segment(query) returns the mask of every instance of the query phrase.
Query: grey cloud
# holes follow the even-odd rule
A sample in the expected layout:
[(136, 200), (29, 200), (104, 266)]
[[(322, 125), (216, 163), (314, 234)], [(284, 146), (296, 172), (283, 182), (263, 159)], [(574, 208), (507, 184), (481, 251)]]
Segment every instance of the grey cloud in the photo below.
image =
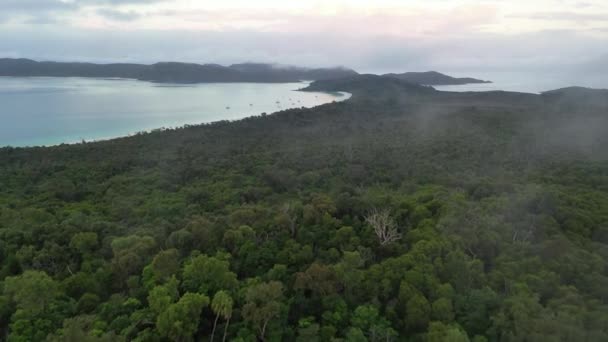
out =
[(75, 3), (68, 3), (57, 0), (2, 0), (0, 3), (0, 11), (5, 13), (14, 12), (27, 12), (25, 13), (37, 12), (56, 11), (73, 10), (78, 8), (78, 5)]
[(17, 20), (25, 24), (32, 25), (47, 25), (61, 23), (59, 13), (75, 12), (79, 7), (76, 3), (68, 3), (57, 0), (0, 0), (0, 24), (8, 23)]
[(547, 31), (542, 33), (513, 36), (504, 36), (491, 34), (421, 41), (406, 40), (393, 37), (349, 38), (336, 33), (310, 34), (259, 33), (247, 31), (213, 32), (195, 31), (144, 31), (47, 29), (43, 34), (34, 29), (15, 29), (0, 30), (1, 48), (6, 51), (17, 51), (21, 57), (48, 60), (106, 62), (129, 62), (152, 63), (159, 61), (176, 61), (227, 64), (246, 61), (272, 62), (310, 66), (344, 65), (365, 72), (386, 72), (428, 70), (435, 69), (446, 71), (489, 70), (561, 70), (579, 61), (581, 56), (598, 56), (608, 53), (601, 39), (573, 33)]
[(44, 25), (57, 24), (62, 22), (62, 15), (68, 14), (72, 14), (82, 9), (85, 9), (90, 6), (105, 6), (97, 11), (98, 14), (115, 21), (130, 21), (136, 19), (142, 15), (134, 11), (127, 12), (114, 9), (108, 6), (116, 6), (137, 4), (141, 5), (159, 3), (168, 0), (77, 0), (69, 2), (65, 2), (58, 0), (0, 0), (0, 25), (15, 19), (25, 24), (34, 25), (46, 24)]
[(132, 21), (137, 19), (141, 17), (142, 15), (134, 11), (128, 11), (128, 12), (109, 9), (102, 8), (104, 9), (98, 9), (97, 14), (98, 14), (109, 19), (117, 21)]
[(150, 4), (164, 2), (168, 0), (77, 0), (69, 2), (66, 2), (58, 0), (0, 0), (0, 12), (6, 13), (15, 12), (25, 13), (40, 12), (73, 11), (86, 6), (95, 5), (118, 5), (141, 4)]
[(169, 1), (167, 0), (78, 0), (77, 3), (82, 5), (97, 4), (101, 5), (106, 4), (118, 5), (139, 4), (149, 4), (165, 2)]
[(63, 20), (59, 19), (52, 15), (48, 15), (41, 14), (32, 16), (25, 21), (26, 24), (37, 25), (54, 25), (63, 23)]

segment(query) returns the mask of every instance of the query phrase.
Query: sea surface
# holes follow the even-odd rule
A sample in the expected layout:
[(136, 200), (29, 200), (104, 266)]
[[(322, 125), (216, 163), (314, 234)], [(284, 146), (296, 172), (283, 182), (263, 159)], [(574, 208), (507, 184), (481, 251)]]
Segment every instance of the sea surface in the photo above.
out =
[(577, 86), (602, 89), (608, 89), (608, 74), (575, 72), (519, 72), (506, 71), (500, 72), (476, 71), (462, 72), (452, 72), (446, 71), (445, 74), (455, 77), (471, 77), (479, 79), (492, 81), (492, 83), (459, 85), (449, 86), (434, 86), (435, 89), (445, 91), (492, 91), (499, 90), (530, 93), (538, 93), (573, 86)]
[(289, 108), (310, 107), (346, 99), (351, 95), (344, 93), (315, 93), (294, 91), (307, 86), (306, 82), (277, 84), (245, 83), (222, 83), (189, 85), (163, 84), (120, 79), (64, 78), (40, 77), (26, 78), (0, 77), (0, 146), (37, 146), (107, 139), (159, 128), (167, 128), (225, 120), (234, 120), (263, 113), (270, 113)]

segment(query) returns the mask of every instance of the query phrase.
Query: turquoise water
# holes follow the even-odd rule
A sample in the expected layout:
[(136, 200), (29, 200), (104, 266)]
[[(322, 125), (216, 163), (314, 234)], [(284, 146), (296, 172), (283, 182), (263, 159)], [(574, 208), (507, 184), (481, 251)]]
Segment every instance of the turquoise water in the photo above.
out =
[(304, 87), (307, 83), (268, 84), (250, 83), (237, 83), (182, 85), (157, 84), (132, 80), (120, 80), (77, 78), (22, 78), (0, 77), (0, 146), (22, 146), (51, 145), (112, 138), (163, 127), (167, 128), (224, 120), (233, 120), (263, 113), (270, 113), (284, 109), (300, 107), (311, 107), (348, 98), (348, 94), (311, 93), (293, 91)]

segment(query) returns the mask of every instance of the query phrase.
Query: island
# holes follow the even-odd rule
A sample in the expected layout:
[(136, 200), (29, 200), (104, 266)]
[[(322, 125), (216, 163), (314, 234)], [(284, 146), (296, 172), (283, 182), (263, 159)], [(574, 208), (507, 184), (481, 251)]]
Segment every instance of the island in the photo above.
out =
[[(0, 76), (25, 77), (81, 77), (104, 78), (121, 78), (162, 83), (182, 83), (186, 84), (201, 83), (234, 83), (241, 82), (264, 83), (282, 83), (308, 81), (346, 79), (359, 75), (355, 70), (344, 67), (314, 68), (267, 63), (243, 63), (226, 66), (215, 64), (204, 64), (173, 62), (161, 62), (148, 65), (144, 64), (126, 63), (101, 64), (78, 62), (67, 62), (37, 61), (30, 59), (24, 59), (0, 58)], [(433, 71), (429, 72), (409, 72), (398, 74), (392, 73), (380, 76), (394, 78), (414, 84), (434, 86), (439, 85), (458, 85), (476, 83), (490, 83), (492, 82), (469, 78), (456, 78)]]
[(0, 76), (29, 77), (85, 77), (108, 78), (122, 78), (163, 83), (219, 83), (242, 82), (267, 83), (279, 83), (296, 82), (304, 80), (319, 80), (352, 76), (358, 74), (354, 70), (343, 67), (325, 68), (309, 68), (286, 65), (248, 63), (225, 66), (214, 64), (203, 64), (172, 62), (161, 62), (149, 65), (126, 63), (101, 64), (74, 62), (40, 62), (29, 59), (15, 59), (5, 58), (0, 60)]
[(482, 84), (487, 83), (493, 83), (490, 81), (482, 80), (468, 77), (458, 78), (453, 77), (434, 71), (430, 71), (426, 72), (409, 72), (398, 74), (393, 73), (385, 74), (384, 76), (397, 78), (403, 80), (414, 83), (433, 86), (448, 85)]

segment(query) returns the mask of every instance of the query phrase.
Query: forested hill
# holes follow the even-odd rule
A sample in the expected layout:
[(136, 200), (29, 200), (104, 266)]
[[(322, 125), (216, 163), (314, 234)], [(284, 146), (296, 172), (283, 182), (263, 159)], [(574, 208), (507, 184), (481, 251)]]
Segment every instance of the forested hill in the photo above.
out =
[(184, 83), (244, 82), (297, 82), (301, 80), (319, 80), (329, 78), (338, 78), (356, 75), (354, 70), (343, 68), (324, 68), (318, 69), (287, 66), (277, 66), (270, 64), (242, 64), (232, 65), (228, 67), (215, 64), (203, 64), (164, 62), (150, 65), (134, 64), (104, 64), (82, 63), (52, 62), (39, 62), (27, 59), (0, 59), (0, 76), (42, 76), (65, 77), (91, 77), (126, 78), (157, 82)]
[[(69, 62), (39, 62), (28, 59), (20, 59), (0, 58), (0, 76), (29, 77), (33, 76), (56, 77), (81, 77), (126, 78), (147, 81), (170, 83), (205, 83), (238, 82), (275, 83), (351, 78), (359, 74), (355, 71), (344, 67), (326, 68), (309, 68), (293, 66), (258, 63), (245, 63), (226, 66), (215, 64), (203, 64), (168, 62), (162, 62), (149, 65), (127, 63), (101, 64)], [(435, 72), (409, 72), (401, 74), (387, 74), (383, 76), (400, 79), (407, 82), (426, 85), (449, 85), (488, 82), (469, 78), (455, 78)]]
[(468, 84), (489, 83), (493, 83), (490, 81), (486, 81), (468, 77), (461, 78), (457, 78), (453, 77), (434, 71), (429, 71), (427, 72), (409, 72), (398, 74), (392, 73), (383, 75), (385, 76), (397, 78), (406, 81), (419, 84), (428, 85), (461, 85)]
[(414, 94), (435, 92), (434, 88), (407, 81), (401, 80), (396, 78), (371, 74), (363, 74), (344, 78), (324, 80), (317, 81), (310, 84), (303, 90), (310, 91), (328, 91), (333, 92), (342, 91), (355, 92), (359, 94), (358, 98), (370, 98), (380, 94), (392, 96), (397, 92), (401, 95), (406, 94)]
[(43, 148), (2, 148), (0, 157), (0, 335), (12, 341), (191, 341), (195, 340), (278, 341), (608, 341), (608, 108), (605, 91), (567, 89), (540, 95), (501, 92), (479, 93), (446, 93), (400, 81), (363, 76), (332, 90), (352, 91), (352, 99), (308, 109), (296, 109), (235, 121), (164, 130), (101, 142)]

